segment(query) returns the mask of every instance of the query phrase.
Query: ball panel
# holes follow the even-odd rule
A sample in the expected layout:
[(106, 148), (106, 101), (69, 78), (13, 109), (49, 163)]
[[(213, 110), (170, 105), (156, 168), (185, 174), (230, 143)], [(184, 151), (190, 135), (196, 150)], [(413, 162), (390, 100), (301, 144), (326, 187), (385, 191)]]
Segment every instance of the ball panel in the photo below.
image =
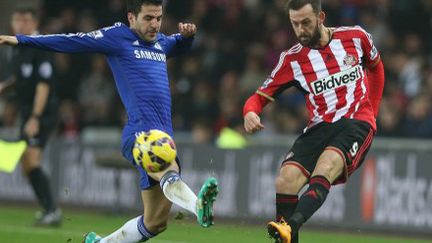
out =
[(147, 132), (143, 132), (139, 134), (137, 138), (132, 152), (133, 152), (134, 159), (136, 164), (141, 166), (149, 172), (158, 172), (163, 170), (167, 168), (175, 159), (177, 155), (175, 143), (169, 135), (162, 131), (153, 129)]

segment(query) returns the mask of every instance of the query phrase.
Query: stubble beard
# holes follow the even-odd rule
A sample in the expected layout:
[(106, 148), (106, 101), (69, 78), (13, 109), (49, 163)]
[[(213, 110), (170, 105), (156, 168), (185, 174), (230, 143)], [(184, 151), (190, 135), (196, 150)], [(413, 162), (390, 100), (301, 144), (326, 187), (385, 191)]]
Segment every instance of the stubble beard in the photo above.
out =
[(302, 36), (298, 37), (298, 41), (304, 46), (311, 48), (318, 47), (321, 37), (321, 32), (318, 25), (317, 26), (314, 31), (311, 37), (306, 39), (301, 39)]

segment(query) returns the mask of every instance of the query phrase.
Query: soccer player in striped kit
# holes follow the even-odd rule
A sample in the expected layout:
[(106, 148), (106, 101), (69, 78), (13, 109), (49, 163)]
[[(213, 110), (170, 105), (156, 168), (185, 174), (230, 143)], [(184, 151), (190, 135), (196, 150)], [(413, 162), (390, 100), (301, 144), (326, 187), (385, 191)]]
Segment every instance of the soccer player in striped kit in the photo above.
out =
[[(276, 220), (268, 223), (268, 234), (278, 242), (298, 242), (298, 230), (323, 204), (331, 186), (340, 183), (345, 183), (348, 178), (362, 163), (370, 147), (376, 131), (376, 122), (384, 84), (384, 69), (378, 52), (373, 43), (371, 36), (359, 26), (331, 28), (323, 25), (325, 14), (321, 9), (321, 0), (290, 0), (287, 5), (288, 15), (299, 43), (281, 54), (278, 64), (265, 82), (244, 104), (244, 125), (247, 132), (254, 133), (264, 128), (259, 115), (265, 105), (274, 101), (277, 96), (286, 89), (294, 86), (304, 93), (310, 120), (304, 132), (295, 142), (283, 161), (275, 182), (276, 190)], [(299, 198), (298, 193), (306, 184), (310, 184), (305, 193)]]
[(122, 147), (124, 157), (138, 168), (141, 175), (140, 184), (144, 210), (143, 214), (129, 221), (115, 232), (103, 238), (92, 232), (85, 236), (84, 243), (132, 243), (146, 241), (160, 233), (166, 229), (169, 212), (173, 203), (185, 208), (197, 216), (198, 223), (205, 228), (213, 225), (213, 203), (217, 197), (218, 187), (216, 178), (209, 178), (204, 184), (197, 197), (182, 180), (180, 176), (180, 167), (178, 159), (162, 172), (150, 173), (134, 163), (132, 152), (136, 137), (140, 132), (155, 129), (159, 129), (173, 136), (171, 116), (171, 98), (168, 79), (166, 59), (187, 52), (191, 47), (196, 30), (196, 25), (187, 23), (179, 23), (179, 34), (167, 36), (159, 32), (162, 20), (162, 0), (127, 0), (129, 27), (121, 23), (117, 23), (112, 26), (88, 33), (66, 34), (34, 36), (0, 36), (0, 44), (5, 44), (40, 48), (47, 50), (72, 53), (81, 52), (95, 52), (105, 54), (115, 79), (118, 91), (128, 114), (128, 122), (123, 130)]

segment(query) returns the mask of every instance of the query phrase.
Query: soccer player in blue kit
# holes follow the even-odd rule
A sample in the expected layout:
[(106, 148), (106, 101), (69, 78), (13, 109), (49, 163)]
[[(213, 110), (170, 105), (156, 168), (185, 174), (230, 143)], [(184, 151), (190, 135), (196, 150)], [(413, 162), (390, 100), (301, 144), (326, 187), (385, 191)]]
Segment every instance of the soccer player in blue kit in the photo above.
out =
[(114, 76), (117, 88), (128, 115), (128, 122), (123, 130), (122, 141), (122, 150), (124, 157), (138, 168), (141, 175), (140, 185), (144, 211), (143, 215), (133, 218), (116, 231), (103, 238), (92, 232), (85, 235), (84, 243), (132, 243), (145, 241), (164, 231), (167, 227), (167, 222), (172, 203), (179, 205), (196, 215), (199, 224), (204, 227), (210, 227), (213, 223), (213, 205), (218, 192), (218, 186), (215, 178), (210, 178), (205, 182), (197, 197), (192, 191), (181, 179), (179, 161), (175, 161), (166, 170), (155, 173), (146, 172), (143, 168), (135, 164), (132, 153), (136, 137), (140, 132), (155, 129), (162, 130), (173, 136), (171, 116), (171, 98), (168, 79), (166, 58), (176, 56), (190, 50), (196, 30), (195, 24), (179, 23), (178, 28), (180, 33), (169, 36), (159, 33), (162, 19), (162, 0), (127, 0), (127, 7), (129, 27), (121, 23), (117, 23), (112, 26), (88, 33), (29, 36), (20, 35), (14, 36), (0, 36), (0, 44), (16, 45), (20, 47), (34, 47), (57, 52), (73, 53), (82, 52), (93, 52), (105, 54)]

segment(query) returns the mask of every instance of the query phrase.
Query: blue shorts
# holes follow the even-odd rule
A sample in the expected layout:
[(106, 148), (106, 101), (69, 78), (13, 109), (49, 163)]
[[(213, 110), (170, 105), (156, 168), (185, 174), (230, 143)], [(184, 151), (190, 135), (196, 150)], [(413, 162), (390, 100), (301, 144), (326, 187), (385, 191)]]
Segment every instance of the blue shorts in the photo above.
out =
[[(139, 171), (140, 175), (140, 189), (143, 190), (149, 189), (149, 188), (154, 186), (155, 185), (159, 185), (159, 182), (151, 178), (143, 168), (135, 163), (134, 160), (132, 151), (135, 143), (136, 138), (135, 135), (131, 135), (122, 138), (122, 152), (124, 157), (127, 160)], [(178, 158), (179, 157), (176, 157), (176, 161), (180, 169), (180, 162)]]

